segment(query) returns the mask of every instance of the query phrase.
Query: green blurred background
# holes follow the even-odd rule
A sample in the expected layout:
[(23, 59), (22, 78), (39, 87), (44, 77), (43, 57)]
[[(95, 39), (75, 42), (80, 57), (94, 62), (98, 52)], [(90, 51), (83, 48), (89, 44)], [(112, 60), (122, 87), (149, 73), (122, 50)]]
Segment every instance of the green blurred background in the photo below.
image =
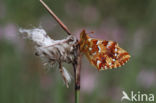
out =
[[(122, 48), (126, 49), (132, 56), (129, 62), (123, 67), (116, 69), (99, 72), (93, 67), (89, 63), (85, 56), (82, 60), (81, 81), (80, 103), (121, 103), (122, 91), (124, 91), (129, 94), (132, 90), (136, 93), (139, 91), (144, 94), (152, 94), (156, 95), (156, 45), (156, 5), (156, 0), (44, 0), (57, 15), (69, 28), (72, 32), (74, 34), (78, 37), (82, 29), (86, 29), (88, 32), (93, 31), (96, 33), (89, 36), (106, 40), (113, 40), (118, 42)], [(60, 27), (48, 13), (38, 0), (0, 0), (0, 103), (74, 103), (74, 86), (73, 79), (69, 89), (66, 88), (59, 74), (57, 66), (53, 68), (48, 72), (44, 70), (45, 68), (39, 58), (34, 55), (34, 50), (32, 42), (24, 39), (18, 32), (19, 27), (32, 29), (30, 28), (40, 27), (44, 28), (51, 37), (55, 39), (62, 39), (68, 35), (64, 32)], [(73, 71), (70, 65), (66, 66), (73, 76)], [(125, 100), (122, 103), (133, 103)], [(145, 102), (136, 102), (139, 103), (146, 103)]]

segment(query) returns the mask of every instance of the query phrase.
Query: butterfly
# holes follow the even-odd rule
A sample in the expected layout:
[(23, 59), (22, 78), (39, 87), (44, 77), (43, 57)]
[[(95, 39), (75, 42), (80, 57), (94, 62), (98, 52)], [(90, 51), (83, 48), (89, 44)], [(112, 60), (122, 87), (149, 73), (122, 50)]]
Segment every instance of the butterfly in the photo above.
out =
[(86, 55), (91, 64), (97, 68), (99, 70), (104, 70), (108, 69), (117, 68), (123, 66), (129, 59), (131, 57), (129, 53), (123, 49), (119, 47), (118, 43), (113, 41), (100, 40), (93, 38), (89, 37), (86, 32), (87, 31), (83, 30), (80, 35), (80, 42), (79, 40), (80, 48), (80, 52), (81, 52)]

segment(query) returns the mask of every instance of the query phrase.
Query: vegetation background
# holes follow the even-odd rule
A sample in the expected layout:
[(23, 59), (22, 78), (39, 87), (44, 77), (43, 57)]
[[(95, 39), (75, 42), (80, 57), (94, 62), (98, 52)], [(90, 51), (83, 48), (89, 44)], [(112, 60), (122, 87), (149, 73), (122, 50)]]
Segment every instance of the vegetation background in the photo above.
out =
[[(126, 65), (120, 68), (116, 69), (99, 72), (92, 66), (90, 64), (86, 58), (84, 57), (82, 61), (81, 82), (80, 103), (121, 103), (122, 92), (124, 89), (129, 95), (131, 91), (145, 93), (152, 93), (156, 95), (156, 45), (156, 0), (44, 0), (49, 6), (78, 38), (82, 29), (86, 29), (88, 32), (93, 31), (96, 33), (89, 35), (93, 37), (105, 40), (113, 40), (118, 42), (120, 46), (129, 51), (132, 57)], [(64, 32), (60, 27), (48, 13), (40, 3), (39, 0), (0, 0), (0, 103), (73, 103), (74, 99), (74, 83), (72, 82), (69, 89), (66, 88), (60, 77), (57, 66), (53, 67), (49, 72), (45, 72), (44, 67), (38, 57), (34, 56), (34, 50), (32, 42), (24, 39), (18, 32), (19, 27), (31, 29), (29, 28), (41, 27), (45, 29), (49, 35), (55, 39), (62, 39), (68, 35)], [(73, 75), (73, 71), (70, 65), (66, 65), (68, 69)], [(123, 103), (129, 103), (131, 102), (125, 101)]]

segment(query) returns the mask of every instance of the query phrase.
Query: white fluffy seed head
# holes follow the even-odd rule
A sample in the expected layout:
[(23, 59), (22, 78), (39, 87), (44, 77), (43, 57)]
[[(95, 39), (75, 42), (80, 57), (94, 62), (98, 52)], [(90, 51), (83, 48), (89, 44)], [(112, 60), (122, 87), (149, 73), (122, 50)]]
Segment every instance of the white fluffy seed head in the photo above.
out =
[[(26, 33), (28, 38), (32, 40), (36, 45), (35, 46), (36, 51), (36, 55), (40, 56), (44, 64), (50, 66), (50, 67), (59, 62), (63, 63), (61, 62), (69, 63), (73, 63), (74, 61), (76, 49), (75, 48), (76, 44), (78, 44), (76, 38), (72, 37), (74, 36), (69, 36), (66, 38), (62, 40), (54, 40), (50, 38), (47, 34), (44, 29), (34, 28), (36, 29), (19, 29), (19, 32), (22, 33)], [(68, 88), (68, 86), (69, 82), (70, 84), (71, 79), (70, 75), (67, 70), (63, 67), (62, 70), (62, 75), (65, 82)]]
[(68, 63), (73, 61), (74, 57), (74, 52), (73, 54), (74, 46), (76, 43), (77, 42), (75, 38), (71, 36), (69, 36), (65, 39), (61, 40), (54, 40), (49, 37), (44, 29), (36, 28), (34, 29), (19, 29), (19, 32), (22, 33), (26, 33), (28, 38), (30, 39), (37, 44), (36, 46), (36, 50), (39, 56), (47, 60), (44, 60), (51, 63), (51, 59), (52, 60), (55, 62), (59, 60), (63, 61), (61, 62), (66, 62)]
[(62, 75), (64, 79), (64, 81), (68, 89), (70, 82), (71, 84), (71, 76), (65, 67), (62, 68), (63, 72), (62, 70)]
[(34, 28), (36, 29), (24, 29), (20, 28), (19, 31), (21, 33), (27, 33), (27, 37), (37, 44), (37, 45), (44, 46), (48, 46), (52, 44), (53, 40), (49, 37), (44, 29)]

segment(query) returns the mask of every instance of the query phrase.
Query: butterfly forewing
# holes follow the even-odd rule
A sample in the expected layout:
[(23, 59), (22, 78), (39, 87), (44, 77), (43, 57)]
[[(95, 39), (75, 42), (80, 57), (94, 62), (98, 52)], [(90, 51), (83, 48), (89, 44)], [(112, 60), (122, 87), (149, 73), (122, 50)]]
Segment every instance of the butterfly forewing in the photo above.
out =
[(81, 52), (83, 52), (87, 57), (91, 63), (92, 64), (99, 70), (102, 70), (115, 68), (119, 67), (123, 65), (129, 60), (130, 56), (128, 52), (127, 52), (123, 49), (118, 46), (118, 43), (111, 41), (102, 40), (98, 40), (93, 38), (91, 38), (84, 32), (86, 31), (82, 31), (81, 33), (80, 42), (80, 48)]

